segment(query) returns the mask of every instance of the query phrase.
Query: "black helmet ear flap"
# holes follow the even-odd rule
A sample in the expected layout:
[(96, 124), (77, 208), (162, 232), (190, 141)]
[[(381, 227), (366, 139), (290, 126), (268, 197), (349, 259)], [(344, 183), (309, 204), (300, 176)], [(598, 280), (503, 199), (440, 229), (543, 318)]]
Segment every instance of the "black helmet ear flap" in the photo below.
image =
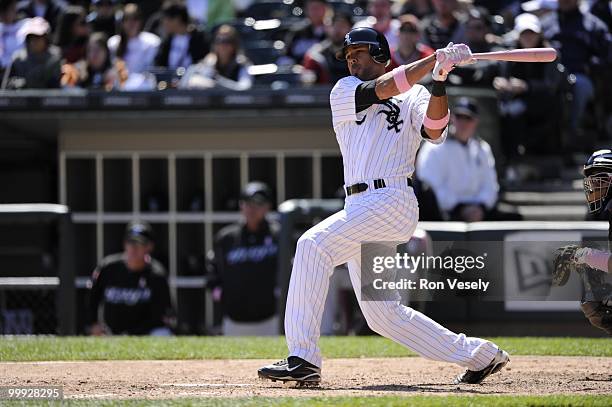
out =
[(370, 54), (375, 62), (382, 64), (386, 64), (385, 65), (386, 68), (390, 63), (390, 58), (386, 56), (384, 52), (379, 45), (370, 45), (369, 47), (370, 51)]

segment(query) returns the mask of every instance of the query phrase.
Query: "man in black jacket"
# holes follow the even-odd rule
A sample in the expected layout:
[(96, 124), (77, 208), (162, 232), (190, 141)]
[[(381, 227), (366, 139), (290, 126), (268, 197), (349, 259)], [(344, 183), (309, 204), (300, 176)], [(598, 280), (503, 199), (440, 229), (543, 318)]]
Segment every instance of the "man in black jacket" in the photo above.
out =
[[(89, 311), (90, 334), (95, 335), (115, 334), (140, 335), (171, 335), (172, 309), (168, 284), (164, 267), (150, 255), (153, 249), (153, 236), (151, 226), (144, 222), (133, 222), (127, 225), (124, 241), (124, 252), (107, 256), (93, 272)], [(102, 318), (98, 317), (100, 304), (103, 304)]]
[(213, 297), (217, 300), (221, 300), (223, 308), (223, 329), (225, 335), (276, 335), (280, 332), (277, 311), (276, 283), (279, 224), (266, 220), (266, 215), (270, 209), (272, 198), (270, 190), (266, 185), (260, 182), (250, 182), (242, 191), (240, 205), (243, 221), (226, 227), (219, 231), (215, 239), (213, 267), (217, 286), (213, 291)]
[(162, 22), (164, 31), (166, 35), (160, 46), (155, 62), (156, 66), (171, 68), (173, 69), (181, 67), (186, 68), (202, 59), (209, 51), (210, 45), (204, 34), (191, 25), (187, 8), (184, 3), (177, 1), (172, 0), (165, 2), (162, 11)]

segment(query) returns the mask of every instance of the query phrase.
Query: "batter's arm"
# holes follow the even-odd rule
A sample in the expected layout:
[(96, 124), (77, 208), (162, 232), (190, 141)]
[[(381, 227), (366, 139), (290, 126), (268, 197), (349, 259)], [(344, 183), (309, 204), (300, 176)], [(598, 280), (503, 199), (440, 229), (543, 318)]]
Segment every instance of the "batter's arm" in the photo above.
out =
[[(448, 113), (448, 98), (446, 94), (443, 82), (437, 82), (435, 80), (432, 89), (432, 93), (427, 107), (426, 116), (434, 121), (442, 119), (446, 117)], [(435, 140), (441, 136), (445, 129), (445, 127), (438, 129), (432, 129), (423, 124), (422, 132), (426, 134), (422, 135), (426, 136), (430, 139)]]
[[(436, 60), (434, 54), (414, 62), (410, 64), (401, 66), (404, 70), (404, 73), (409, 84), (413, 85), (426, 75), (431, 72), (434, 67)], [(394, 72), (392, 71), (382, 75), (375, 80), (375, 90), (376, 94), (380, 100), (384, 100), (400, 94), (401, 93), (396, 84), (394, 78)]]

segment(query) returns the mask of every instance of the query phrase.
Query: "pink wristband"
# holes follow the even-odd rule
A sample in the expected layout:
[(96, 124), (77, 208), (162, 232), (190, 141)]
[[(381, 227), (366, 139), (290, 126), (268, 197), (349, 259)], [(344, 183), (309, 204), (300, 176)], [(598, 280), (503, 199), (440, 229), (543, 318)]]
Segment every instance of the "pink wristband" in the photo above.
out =
[(400, 66), (392, 70), (394, 82), (398, 90), (402, 93), (406, 92), (411, 89), (412, 85), (408, 81), (405, 72), (405, 66)]
[(450, 113), (448, 110), (447, 113), (443, 118), (435, 120), (430, 118), (426, 115), (425, 116), (423, 122), (423, 126), (429, 129), (433, 130), (437, 130), (442, 129), (447, 125), (449, 121)]
[(610, 254), (606, 252), (592, 249), (585, 257), (585, 263), (593, 268), (601, 271), (608, 272), (608, 263)]

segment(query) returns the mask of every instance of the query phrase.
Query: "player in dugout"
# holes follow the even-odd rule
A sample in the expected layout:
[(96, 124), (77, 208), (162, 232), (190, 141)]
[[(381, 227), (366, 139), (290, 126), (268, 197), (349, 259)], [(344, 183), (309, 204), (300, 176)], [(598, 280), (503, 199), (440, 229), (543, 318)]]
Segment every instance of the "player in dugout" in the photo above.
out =
[(241, 221), (224, 227), (216, 235), (213, 252), (209, 253), (209, 264), (211, 276), (210, 285), (213, 289), (213, 299), (221, 304), (223, 311), (223, 334), (229, 336), (255, 335), (260, 336), (275, 335), (279, 334), (279, 321), (277, 311), (277, 304), (278, 236), (280, 229), (279, 224), (266, 218), (272, 206), (272, 192), (265, 183), (254, 181), (247, 184), (243, 189), (240, 197)]
[[(161, 263), (151, 257), (154, 245), (152, 226), (145, 222), (136, 221), (128, 224), (124, 235), (124, 252), (111, 255), (104, 258), (93, 272), (90, 299), (89, 320), (90, 324), (89, 333), (96, 336), (107, 335), (144, 335), (167, 336), (172, 335), (173, 316), (169, 288), (164, 267)], [(99, 311), (102, 303), (103, 308), (101, 317)]]

